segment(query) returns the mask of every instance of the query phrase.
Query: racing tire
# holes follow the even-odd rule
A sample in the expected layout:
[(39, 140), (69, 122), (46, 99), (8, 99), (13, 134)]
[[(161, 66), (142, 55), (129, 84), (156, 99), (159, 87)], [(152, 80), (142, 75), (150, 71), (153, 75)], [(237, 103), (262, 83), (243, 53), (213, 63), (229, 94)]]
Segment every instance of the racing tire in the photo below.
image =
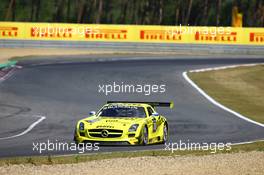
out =
[(141, 145), (145, 145), (143, 146), (148, 145), (148, 130), (146, 126), (142, 129), (141, 140)]
[(168, 128), (166, 122), (163, 127), (163, 132), (162, 139), (162, 143), (165, 144), (168, 140)]

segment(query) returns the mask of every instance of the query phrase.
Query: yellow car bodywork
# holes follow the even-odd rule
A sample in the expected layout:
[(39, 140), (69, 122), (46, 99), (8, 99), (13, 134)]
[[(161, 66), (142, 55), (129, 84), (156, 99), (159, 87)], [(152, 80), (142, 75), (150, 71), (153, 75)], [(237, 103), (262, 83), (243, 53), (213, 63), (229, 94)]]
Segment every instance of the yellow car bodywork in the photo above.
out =
[[(135, 117), (131, 118), (121, 117), (103, 117), (98, 115), (98, 112), (91, 116), (83, 119), (77, 122), (74, 135), (74, 139), (77, 144), (82, 143), (90, 142), (94, 142), (110, 144), (133, 145), (144, 145), (158, 143), (162, 143), (167, 141), (168, 133), (168, 124), (166, 118), (156, 113), (155, 107), (149, 104), (145, 103), (108, 103), (102, 107), (99, 111), (111, 105), (120, 105), (130, 107), (143, 107), (146, 115), (144, 118), (139, 118)], [(136, 129), (131, 131), (130, 129), (134, 125), (138, 126)]]

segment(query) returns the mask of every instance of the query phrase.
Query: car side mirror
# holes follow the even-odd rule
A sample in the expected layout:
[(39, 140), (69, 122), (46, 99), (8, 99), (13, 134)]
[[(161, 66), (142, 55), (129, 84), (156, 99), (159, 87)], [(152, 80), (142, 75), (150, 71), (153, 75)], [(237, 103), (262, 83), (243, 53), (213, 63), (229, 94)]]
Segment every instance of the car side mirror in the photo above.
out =
[(94, 111), (90, 111), (89, 114), (91, 116), (95, 115), (97, 113)]
[(155, 117), (158, 116), (160, 115), (156, 112), (154, 112), (150, 115)]

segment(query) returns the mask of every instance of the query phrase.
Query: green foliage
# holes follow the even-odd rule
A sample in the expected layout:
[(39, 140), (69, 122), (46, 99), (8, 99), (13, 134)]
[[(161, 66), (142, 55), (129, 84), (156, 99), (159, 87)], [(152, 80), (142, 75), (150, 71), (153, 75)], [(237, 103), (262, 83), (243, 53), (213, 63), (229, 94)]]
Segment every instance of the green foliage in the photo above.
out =
[[(93, 23), (116, 24), (135, 24), (158, 25), (173, 25), (186, 24), (198, 26), (205, 26), (203, 25), (213, 26), (217, 25), (217, 16), (219, 17), (219, 26), (230, 26), (231, 24), (232, 7), (237, 5), (240, 13), (243, 13), (243, 25), (246, 27), (264, 27), (264, 4), (263, 0), (1, 0), (0, 5), (0, 21), (11, 21), (34, 22), (56, 22), (79, 23)], [(190, 14), (188, 17), (188, 11), (190, 8)]]

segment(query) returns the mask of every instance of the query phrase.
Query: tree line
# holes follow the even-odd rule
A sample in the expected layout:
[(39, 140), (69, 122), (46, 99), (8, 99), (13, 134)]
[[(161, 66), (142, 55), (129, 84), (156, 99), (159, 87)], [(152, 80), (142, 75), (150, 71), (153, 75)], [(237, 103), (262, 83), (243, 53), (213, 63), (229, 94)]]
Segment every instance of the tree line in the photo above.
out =
[(237, 7), (239, 12), (243, 14), (243, 26), (248, 27), (264, 27), (264, 0), (0, 0), (0, 21), (42, 22), (54, 22), (77, 23), (120, 24), (127, 24), (162, 25), (179, 25), (206, 26), (230, 26), (232, 19), (232, 8)]

